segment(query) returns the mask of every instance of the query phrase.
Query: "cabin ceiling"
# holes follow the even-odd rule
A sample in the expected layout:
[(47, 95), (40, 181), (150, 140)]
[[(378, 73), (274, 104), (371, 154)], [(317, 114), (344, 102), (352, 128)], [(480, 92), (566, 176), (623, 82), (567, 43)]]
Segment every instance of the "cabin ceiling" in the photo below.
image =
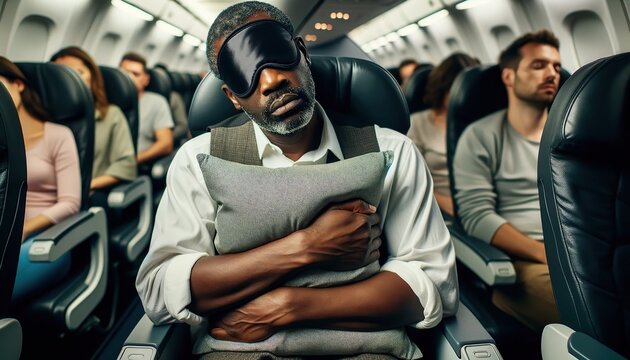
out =
[[(357, 27), (405, 2), (405, 0), (268, 0), (263, 1), (272, 4), (285, 12), (290, 18), (296, 28), (297, 33), (304, 38), (311, 41), (307, 41), (307, 45), (312, 46), (323, 44), (347, 34)], [(230, 0), (177, 0), (178, 3), (208, 25), (212, 23), (219, 12), (235, 2)], [(330, 14), (338, 12), (349, 15), (349, 19), (332, 19)], [(317, 23), (323, 23), (332, 25), (332, 30), (319, 30), (315, 28)], [(421, 0), (425, 2), (431, 1), (439, 3), (439, 0)], [(316, 40), (312, 41), (314, 34)]]

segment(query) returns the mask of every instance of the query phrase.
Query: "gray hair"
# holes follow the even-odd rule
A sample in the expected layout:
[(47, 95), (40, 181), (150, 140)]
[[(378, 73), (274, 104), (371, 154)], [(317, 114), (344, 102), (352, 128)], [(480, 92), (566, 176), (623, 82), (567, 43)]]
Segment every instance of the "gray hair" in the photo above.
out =
[(257, 1), (247, 1), (230, 6), (221, 12), (214, 21), (209, 30), (206, 44), (206, 53), (211, 72), (216, 76), (220, 78), (217, 62), (218, 53), (216, 53), (214, 45), (219, 39), (228, 37), (234, 31), (246, 23), (248, 19), (257, 14), (262, 13), (269, 15), (269, 17), (279, 23), (293, 36), (294, 29), (289, 18), (281, 11), (277, 8), (269, 4)]

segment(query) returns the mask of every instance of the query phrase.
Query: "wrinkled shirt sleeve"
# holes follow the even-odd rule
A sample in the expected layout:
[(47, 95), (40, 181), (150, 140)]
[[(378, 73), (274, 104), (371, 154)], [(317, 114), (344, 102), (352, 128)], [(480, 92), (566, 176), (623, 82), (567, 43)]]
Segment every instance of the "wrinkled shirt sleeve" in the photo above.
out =
[(186, 143), (177, 153), (168, 171), (165, 191), (158, 208), (150, 248), (140, 268), (136, 281), (136, 286), (146, 313), (155, 324), (161, 324), (180, 321), (193, 325), (201, 324), (203, 318), (187, 309), (191, 302), (190, 276), (194, 264), (203, 256), (215, 254), (213, 239), (215, 232), (214, 223), (216, 205), (208, 192), (196, 158), (197, 153), (208, 153), (210, 133), (199, 136)]

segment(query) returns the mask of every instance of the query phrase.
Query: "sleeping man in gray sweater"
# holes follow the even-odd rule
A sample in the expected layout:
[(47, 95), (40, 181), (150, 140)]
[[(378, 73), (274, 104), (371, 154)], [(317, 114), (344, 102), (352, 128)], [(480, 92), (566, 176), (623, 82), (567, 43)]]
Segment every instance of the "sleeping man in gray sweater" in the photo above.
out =
[(559, 41), (551, 32), (543, 30), (535, 33), (528, 33), (517, 39), (502, 52), (499, 60), (502, 79), (508, 94), (508, 108), (489, 115), (471, 124), (463, 133), (458, 143), (454, 159), (454, 174), (456, 190), (455, 200), (459, 207), (459, 215), (466, 232), (503, 250), (515, 259), (514, 265), (517, 273), (516, 285), (493, 291), (493, 304), (536, 331), (540, 331), (547, 324), (558, 320), (557, 312), (549, 275), (544, 245), (537, 186), (537, 159), (541, 136), (547, 119), (548, 109), (558, 90), (560, 75)]

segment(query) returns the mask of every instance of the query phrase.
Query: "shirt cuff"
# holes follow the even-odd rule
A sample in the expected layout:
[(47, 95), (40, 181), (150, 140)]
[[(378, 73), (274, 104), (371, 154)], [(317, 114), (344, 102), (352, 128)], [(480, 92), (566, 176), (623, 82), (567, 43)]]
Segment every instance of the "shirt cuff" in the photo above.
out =
[(488, 214), (480, 220), (476, 227), (474, 232), (470, 234), (488, 243), (490, 243), (494, 235), (500, 226), (507, 222), (507, 220), (497, 214)]
[(192, 268), (199, 259), (208, 254), (202, 253), (195, 253), (191, 254), (185, 254), (177, 256), (171, 259), (167, 268), (164, 278), (164, 300), (167, 311), (177, 320), (185, 322), (191, 325), (197, 325), (203, 322), (204, 318), (192, 312), (187, 308), (190, 304), (192, 299), (190, 285), (190, 279)]
[(419, 264), (412, 262), (405, 262), (397, 260), (393, 260), (384, 264), (381, 270), (393, 272), (409, 285), (419, 300), (423, 308), (424, 319), (417, 323), (409, 325), (419, 329), (425, 329), (435, 327), (442, 319), (443, 313), (443, 309), (440, 295), (436, 287), (426, 273), (420, 269)]

